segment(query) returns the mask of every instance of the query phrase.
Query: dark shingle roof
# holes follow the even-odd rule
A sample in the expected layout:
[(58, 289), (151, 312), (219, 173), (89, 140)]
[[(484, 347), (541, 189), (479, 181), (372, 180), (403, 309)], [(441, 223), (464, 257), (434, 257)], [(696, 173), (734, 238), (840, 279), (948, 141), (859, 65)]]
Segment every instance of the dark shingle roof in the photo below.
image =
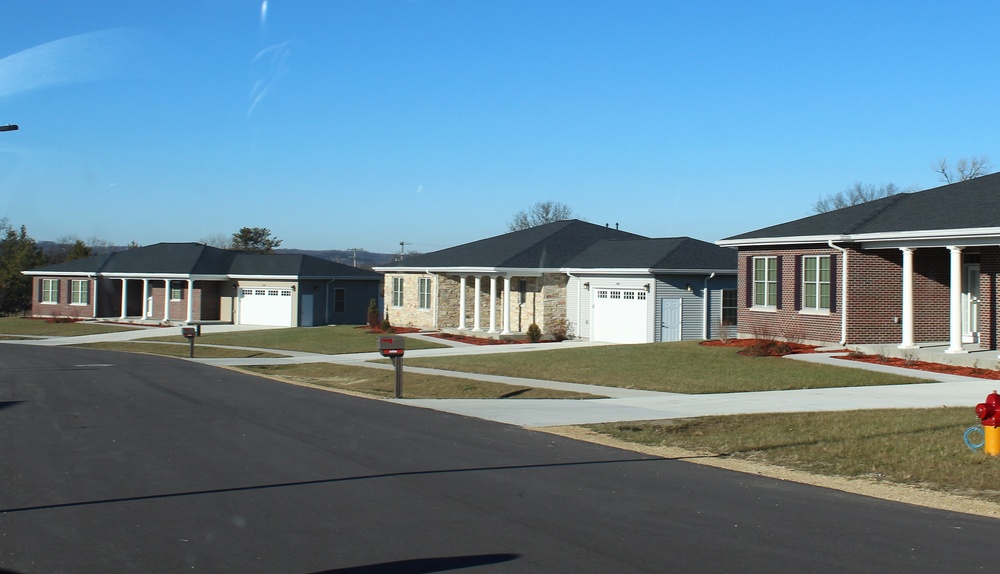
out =
[(31, 271), (41, 272), (135, 274), (206, 275), (279, 276), (310, 277), (358, 277), (377, 279), (381, 277), (378, 273), (306, 255), (278, 254), (253, 254), (216, 248), (196, 243), (159, 243), (154, 245), (42, 267)]
[(737, 270), (737, 254), (734, 249), (722, 247), (710, 243), (687, 237), (629, 240), (605, 240), (597, 243), (568, 262), (564, 267), (580, 269), (649, 269), (666, 270), (670, 269), (685, 270)]
[(726, 238), (724, 241), (751, 239), (838, 235), (1000, 227), (1000, 172), (915, 193), (904, 193), (873, 201), (828, 212)]
[(400, 262), (395, 262), (385, 267), (422, 267), (431, 268), (454, 267), (519, 268), (559, 268), (593, 244), (604, 239), (642, 239), (642, 236), (574, 219), (560, 221), (509, 233), (429, 253), (412, 256)]

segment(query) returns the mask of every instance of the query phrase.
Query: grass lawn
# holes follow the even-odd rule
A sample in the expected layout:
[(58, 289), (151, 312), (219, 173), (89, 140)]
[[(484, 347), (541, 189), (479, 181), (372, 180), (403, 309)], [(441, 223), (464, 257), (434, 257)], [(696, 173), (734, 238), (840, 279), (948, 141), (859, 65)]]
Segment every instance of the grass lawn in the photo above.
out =
[(41, 318), (4, 317), (0, 319), (0, 334), (14, 336), (9, 338), (13, 339), (29, 337), (17, 337), (18, 335), (37, 336), (75, 336), (125, 331), (133, 328), (121, 325), (74, 322), (57, 323)]
[(1000, 458), (969, 450), (963, 442), (964, 429), (979, 424), (972, 408), (937, 408), (931, 409), (871, 410), (839, 412), (778, 414), (756, 414), (649, 422), (616, 423), (587, 426), (593, 430), (629, 442), (655, 446), (672, 446), (698, 452), (743, 459), (820, 474), (864, 478), (923, 487), (1000, 502)]
[(407, 358), (407, 365), (470, 372), (689, 394), (861, 386), (916, 383), (926, 380), (851, 368), (809, 364), (776, 357), (745, 357), (738, 354), (736, 348), (702, 346), (695, 342), (637, 344), (570, 348), (509, 354), (424, 358)]
[[(129, 342), (101, 342), (76, 345), (72, 346), (115, 351), (144, 353), (186, 358), (190, 356), (190, 348), (188, 344), (179, 345), (163, 343)], [(222, 347), (210, 347), (196, 344), (194, 358), (271, 358), (287, 356), (279, 354), (260, 351)]]
[[(238, 368), (252, 374), (266, 376), (284, 381), (303, 383), (385, 397), (393, 397), (395, 390), (395, 372), (390, 370), (322, 363), (248, 366)], [(494, 399), (517, 398), (546, 399), (575, 399), (598, 398), (594, 395), (564, 391), (502, 384), (439, 376), (404, 373), (403, 382), (403, 394), (404, 398), (465, 399)]]
[[(377, 335), (369, 332), (363, 327), (340, 325), (319, 327), (270, 329), (239, 332), (207, 333), (196, 339), (196, 344), (215, 345), (228, 345), (329, 354), (372, 352), (377, 351)], [(413, 349), (438, 348), (446, 345), (416, 339), (408, 338), (405, 345), (408, 350)], [(148, 340), (176, 342), (185, 342), (184, 337), (179, 336), (161, 337)]]

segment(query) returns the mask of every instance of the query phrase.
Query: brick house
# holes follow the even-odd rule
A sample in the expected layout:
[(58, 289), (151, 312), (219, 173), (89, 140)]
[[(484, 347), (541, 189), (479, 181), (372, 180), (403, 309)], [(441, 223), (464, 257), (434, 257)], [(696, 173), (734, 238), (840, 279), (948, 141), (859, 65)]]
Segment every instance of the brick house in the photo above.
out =
[(1000, 269), (1000, 173), (917, 192), (900, 194), (722, 239), (718, 245), (738, 248), (738, 330), (740, 337), (773, 336), (786, 339), (846, 345), (891, 344), (903, 349), (913, 349), (924, 343), (948, 341), (947, 353), (964, 353), (963, 344), (973, 343), (984, 349), (997, 349), (997, 285)]
[(547, 335), (560, 333), (589, 340), (624, 343), (706, 338), (723, 322), (724, 301), (734, 301), (727, 320), (735, 322), (736, 251), (690, 238), (653, 239), (577, 220), (565, 220), (411, 257), (376, 269), (385, 273), (385, 312), (392, 325), (454, 331), (487, 338), (521, 337), (533, 322)]
[(381, 274), (305, 255), (279, 254), (255, 254), (219, 249), (196, 243), (160, 243), (152, 245), (48, 266), (22, 272), (32, 278), (33, 292), (31, 315), (38, 317), (102, 318), (126, 321), (195, 323), (212, 321), (239, 324), (285, 326), (308, 326), (328, 324), (365, 324), (370, 299), (379, 297), (381, 290)]

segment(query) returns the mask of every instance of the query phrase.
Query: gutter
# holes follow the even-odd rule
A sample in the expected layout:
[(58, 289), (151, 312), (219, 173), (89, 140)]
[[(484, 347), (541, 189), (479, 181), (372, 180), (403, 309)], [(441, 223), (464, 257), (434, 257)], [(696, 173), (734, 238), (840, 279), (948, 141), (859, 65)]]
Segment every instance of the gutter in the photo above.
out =
[(703, 285), (702, 295), (703, 299), (703, 339), (708, 341), (709, 335), (711, 319), (710, 314), (708, 290), (708, 282), (717, 275), (714, 271), (710, 275), (706, 276)]
[(846, 345), (847, 335), (847, 297), (848, 259), (848, 249), (836, 246), (831, 238), (828, 242), (828, 246), (841, 252), (843, 256), (841, 290), (841, 338), (839, 342), (840, 345)]

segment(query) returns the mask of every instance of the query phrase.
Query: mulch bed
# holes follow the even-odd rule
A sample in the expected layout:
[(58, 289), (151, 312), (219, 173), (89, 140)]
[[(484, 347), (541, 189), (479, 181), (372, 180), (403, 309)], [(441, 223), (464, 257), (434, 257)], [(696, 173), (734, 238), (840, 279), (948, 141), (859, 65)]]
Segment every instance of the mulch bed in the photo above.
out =
[[(1000, 371), (980, 368), (942, 364), (895, 357), (851, 353), (833, 358), (849, 360), (938, 373), (995, 380), (1000, 380)], [(700, 345), (722, 347), (731, 347), (745, 349), (756, 343), (764, 344), (768, 341), (753, 339), (732, 339), (725, 342), (717, 340), (703, 341)], [(788, 354), (816, 353), (817, 346), (792, 343), (784, 343), (792, 350)], [(845, 350), (832, 352), (845, 352)], [(778, 356), (778, 354), (768, 356)], [(740, 354), (744, 354), (741, 350)]]
[[(700, 344), (704, 346), (725, 347), (739, 348), (743, 349), (738, 353), (749, 356), (781, 356), (791, 354), (805, 354), (817, 352), (817, 346), (796, 343), (773, 341), (758, 339), (731, 339), (726, 341), (716, 340), (703, 341)], [(746, 349), (756, 346), (763, 349), (765, 347), (779, 345), (783, 347), (780, 351), (776, 348), (772, 348), (770, 352), (762, 353), (745, 353)]]

